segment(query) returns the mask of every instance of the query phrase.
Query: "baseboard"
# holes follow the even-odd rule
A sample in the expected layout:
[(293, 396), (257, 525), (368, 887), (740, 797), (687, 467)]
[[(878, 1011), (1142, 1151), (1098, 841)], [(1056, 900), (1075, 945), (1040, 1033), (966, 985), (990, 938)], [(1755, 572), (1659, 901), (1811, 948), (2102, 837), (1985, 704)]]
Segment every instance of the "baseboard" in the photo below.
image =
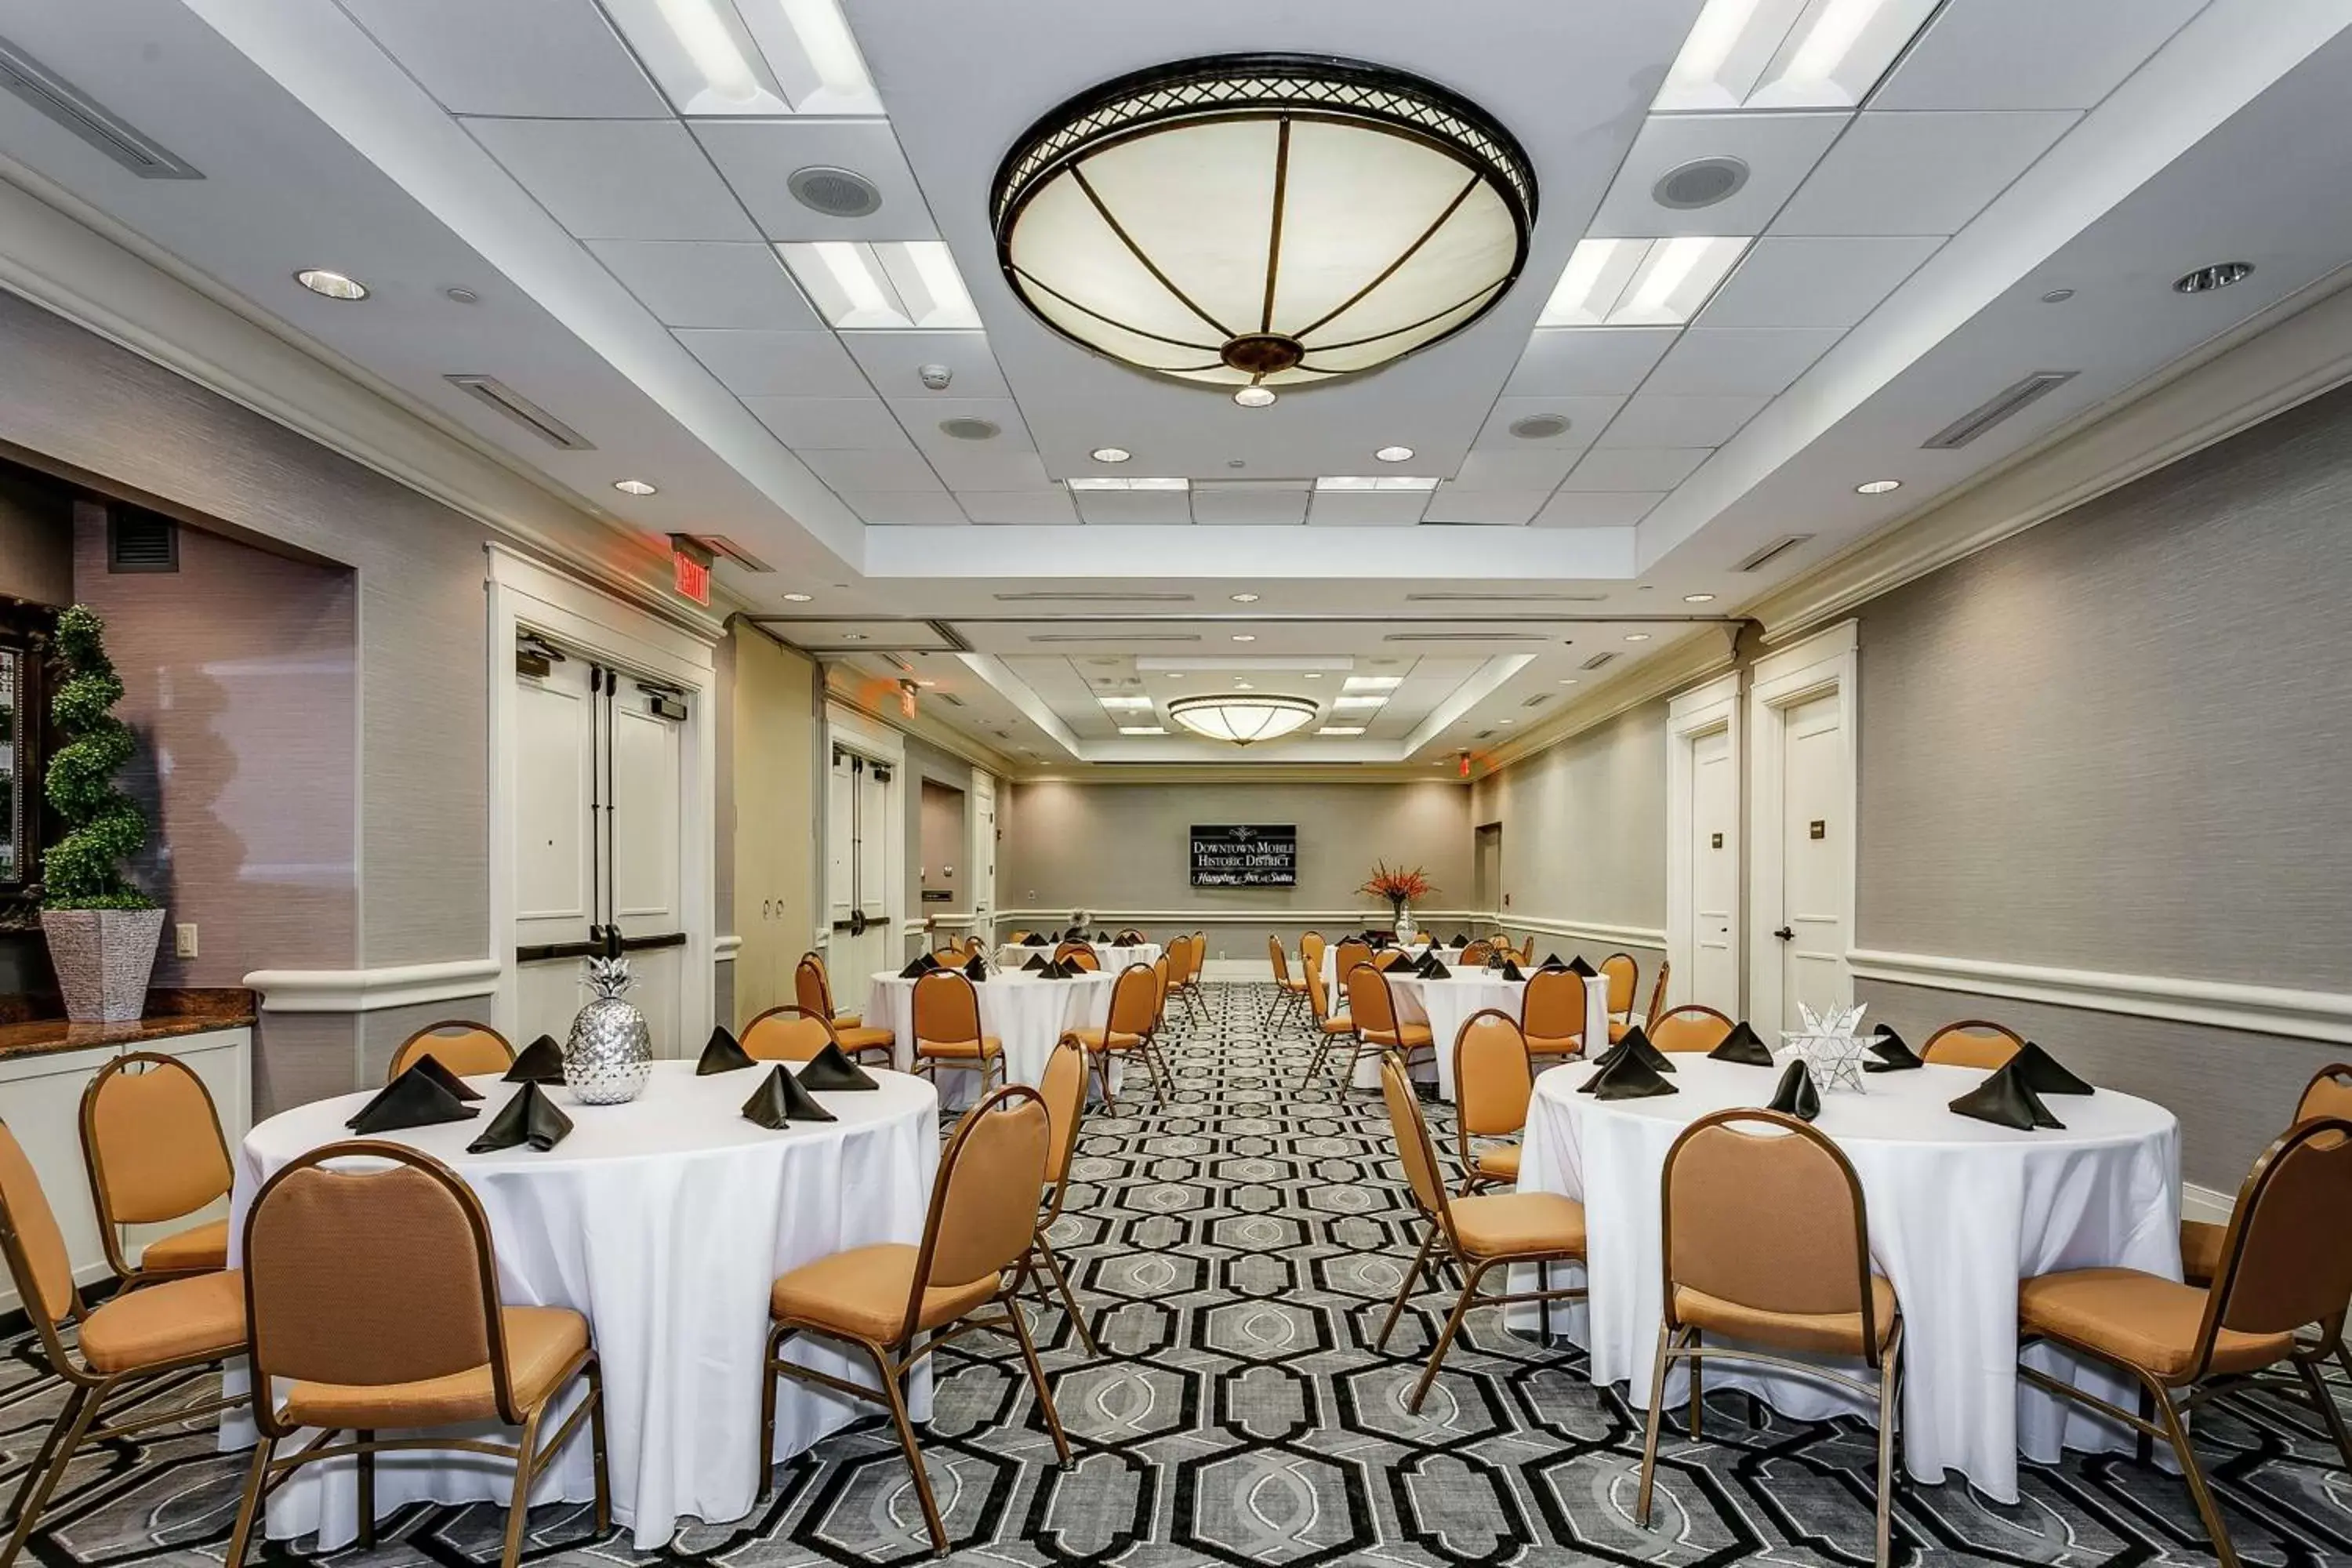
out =
[(2193, 1184), (2183, 1183), (2181, 1205), (2183, 1219), (2226, 1225), (2233, 1211), (2234, 1200), (2231, 1194)]
[(1274, 978), (1270, 959), (1208, 959), (1203, 961), (1201, 974), (1203, 981), (1237, 982), (1270, 984)]

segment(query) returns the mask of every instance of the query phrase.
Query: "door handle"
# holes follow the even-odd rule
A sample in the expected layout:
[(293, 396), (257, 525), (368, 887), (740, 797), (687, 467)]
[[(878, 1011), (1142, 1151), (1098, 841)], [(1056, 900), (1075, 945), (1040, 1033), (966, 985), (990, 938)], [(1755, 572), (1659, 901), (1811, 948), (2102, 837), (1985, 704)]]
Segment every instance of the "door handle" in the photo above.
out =
[(1791, 927), (1784, 925), (1771, 932), (1775, 937), (1784, 942), (1792, 941), (1795, 934)]

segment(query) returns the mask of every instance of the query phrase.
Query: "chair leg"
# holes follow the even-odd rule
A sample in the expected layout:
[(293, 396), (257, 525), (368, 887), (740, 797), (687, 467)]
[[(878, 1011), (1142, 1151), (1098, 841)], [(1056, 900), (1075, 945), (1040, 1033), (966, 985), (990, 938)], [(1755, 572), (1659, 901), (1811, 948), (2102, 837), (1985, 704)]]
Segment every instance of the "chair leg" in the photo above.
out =
[(243, 1493), (225, 1568), (242, 1568), (253, 1532), (261, 1521), (263, 1495), (277, 1439), (264, 1436), (257, 1440)]
[[(1703, 1358), (1694, 1355), (1688, 1361), (1689, 1398), (1688, 1436), (1695, 1442), (1703, 1440), (1702, 1427), (1704, 1408), (1702, 1384)], [(1694, 1328), (1690, 1332), (1693, 1347), (1697, 1348), (1703, 1343), (1703, 1336)]]
[(1476, 1302), (1476, 1286), (1490, 1264), (1482, 1260), (1474, 1266), (1426, 1366), (1408, 1403), (1409, 1411), (1417, 1413), (1468, 1312)]
[[(2154, 1436), (2148, 1431), (2140, 1431), (2136, 1434), (2135, 1457), (2139, 1465), (2147, 1465), (2152, 1462)], [(2138, 1392), (2138, 1415), (2143, 1421), (2153, 1423), (2156, 1418), (2155, 1395), (2147, 1386), (2143, 1385)]]
[(538, 1431), (543, 1405), (530, 1412), (520, 1430), (516, 1457), (516, 1471), (502, 1550), (501, 1568), (517, 1568), (527, 1525), (530, 1489), (536, 1468)]
[(49, 1428), (38, 1451), (26, 1468), (7, 1517), (14, 1523), (23, 1521), (26, 1516), (26, 1504), (32, 1490), (51, 1465), (65, 1431), (73, 1422), (85, 1391), (75, 1388), (70, 1391), (66, 1404)]
[[(0, 1568), (12, 1564), (37, 1522), (52, 1493), (95, 1419), (110, 1385), (77, 1387), (59, 1415), (34, 1472), (28, 1473), (28, 1488), (20, 1490), (16, 1525), (5, 1549), (0, 1549)], [(33, 1473), (39, 1475), (37, 1482), (30, 1479)]]
[(1106, 1050), (1099, 1052), (1089, 1052), (1088, 1057), (1097, 1077), (1105, 1106), (1115, 1110), (1116, 1101), (1111, 1086), (1109, 1069), (1109, 1053)]
[[(592, 1401), (591, 1420), (592, 1457), (596, 1531), (600, 1539), (611, 1531), (610, 1487), (605, 1411), (600, 1365), (593, 1355), (583, 1369), (588, 1384), (588, 1398)], [(764, 1463), (759, 1475), (764, 1484)]]
[(874, 1363), (883, 1396), (895, 1423), (933, 1544), (934, 1556), (946, 1557), (950, 1550), (950, 1540), (932, 1491), (915, 1432), (898, 1384), (881, 1352), (869, 1344), (866, 1347)]
[(1885, 1568), (1890, 1560), (1892, 1497), (1895, 1481), (1894, 1463), (1903, 1348), (1899, 1323), (1891, 1336), (1882, 1363), (1879, 1409), (1875, 1554), (1876, 1568)]
[(1037, 1238), (1038, 1248), (1060, 1294), (1065, 1310), (1081, 1342), (1089, 1355), (1098, 1356), (1102, 1353), (1087, 1326), (1064, 1269), (1045, 1237), (1040, 1232)]
[[(364, 1447), (355, 1456), (357, 1482), (358, 1543), (362, 1550), (373, 1550), (375, 1544), (375, 1468), (373, 1453)], [(373, 1430), (358, 1430), (354, 1432), (355, 1440), (362, 1445), (372, 1443), (374, 1437)]]
[(759, 1448), (755, 1464), (755, 1499), (765, 1494), (772, 1468), (779, 1374), (773, 1364), (778, 1358), (782, 1335), (780, 1331), (772, 1326), (762, 1363), (762, 1391)]
[(2352, 1436), (2331, 1391), (2315, 1362), (2299, 1356), (2293, 1359), (2295, 1369), (2335, 1440), (2347, 1470), (2352, 1470)]
[(1073, 1466), (1072, 1454), (1033, 1341), (1017, 1302), (1008, 1302), (1009, 1315), (1036, 1396), (1045, 1417), (1063, 1468), (1066, 1470)]
[(2240, 1568), (2219, 1509), (2179, 1413), (2167, 1391), (2143, 1373), (2141, 1382), (2153, 1392), (2158, 1414), (2179, 1464), (2192, 1500), (2206, 1529), (2221, 1568)]
[(1663, 1417), (1672, 1330), (1663, 1321), (1660, 1326), (1645, 1430), (1644, 1445), (1637, 1493), (1636, 1522), (1644, 1528), (1650, 1525), (1655, 1464)]
[(1437, 1229), (1433, 1226), (1412, 1262), (1404, 1270), (1402, 1281), (1375, 1341), (1375, 1350), (1383, 1350), (1405, 1303), (1412, 1293), (1430, 1252), (1439, 1238)]

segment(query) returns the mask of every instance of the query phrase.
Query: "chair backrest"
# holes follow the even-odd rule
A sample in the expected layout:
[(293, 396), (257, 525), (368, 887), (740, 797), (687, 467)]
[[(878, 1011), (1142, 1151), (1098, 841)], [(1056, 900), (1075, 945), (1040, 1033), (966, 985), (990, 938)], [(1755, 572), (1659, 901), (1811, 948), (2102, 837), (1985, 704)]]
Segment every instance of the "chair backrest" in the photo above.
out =
[(969, 978), (957, 970), (934, 970), (919, 976), (913, 985), (910, 1013), (911, 1026), (917, 1042), (963, 1043), (977, 1042), (982, 1036), (976, 987)]
[(1599, 967), (1599, 973), (1607, 985), (1608, 1011), (1613, 1015), (1630, 1013), (1633, 1005), (1638, 976), (1638, 965), (1630, 954), (1618, 952), (1602, 960)]
[(932, 949), (930, 956), (943, 966), (960, 967), (968, 961), (971, 955), (964, 952), (960, 945), (952, 943), (947, 946)]
[(770, 1008), (754, 1017), (742, 1032), (740, 1042), (745, 1053), (759, 1060), (791, 1062), (813, 1060), (828, 1044), (837, 1044), (837, 1037), (827, 1014), (796, 1005), (782, 1005)]
[(927, 1289), (966, 1285), (1014, 1266), (1028, 1254), (1035, 1233), (1038, 1203), (1045, 1188), (1053, 1137), (1052, 1119), (1045, 1100), (1035, 1089), (1015, 1084), (994, 1090), (963, 1117), (940, 1160), (898, 1342), (912, 1339)]
[(1654, 979), (1651, 999), (1645, 1016), (1645, 1023), (1654, 1025), (1664, 1014), (1671, 964), (1669, 961), (1662, 959)]
[(1027, 938), (1033, 933), (1026, 929), (1010, 931), (1007, 940), (1008, 944), (1020, 944), (1025, 942)]
[(1505, 1136), (1520, 1131), (1525, 1126), (1533, 1087), (1533, 1071), (1526, 1040), (1517, 1021), (1502, 1010), (1490, 1008), (1473, 1014), (1462, 1026), (1454, 1043), (1457, 1121), (1462, 1133), (1466, 1136)]
[(1096, 957), (1092, 945), (1088, 942), (1078, 940), (1066, 940), (1057, 945), (1053, 954), (1055, 961), (1066, 960), (1082, 955), (1087, 958)]
[(1333, 969), (1343, 993), (1347, 984), (1346, 977), (1356, 964), (1370, 962), (1373, 952), (1370, 944), (1357, 938), (1349, 938), (1339, 942), (1334, 955)]
[(2007, 1065), (2025, 1043), (2019, 1035), (2000, 1024), (1980, 1020), (1965, 1020), (1945, 1026), (1929, 1037), (1920, 1053), (1924, 1061), (1938, 1064), (1996, 1069)]
[(1171, 961), (1164, 950), (1152, 964), (1155, 995), (1153, 1024), (1155, 1031), (1164, 1024), (1167, 1001), (1171, 986)]
[(1727, 1110), (1696, 1120), (1670, 1146), (1661, 1178), (1665, 1299), (1669, 1312), (1677, 1285), (1762, 1312), (1792, 1315), (1861, 1314), (1864, 1359), (1875, 1367), (1880, 1342), (1874, 1318), (1866, 1211), (1860, 1182), (1843, 1152), (1825, 1135), (1796, 1118), (1763, 1110)]
[(828, 978), (822, 958), (816, 952), (811, 952), (803, 954), (797, 963), (794, 974), (795, 1001), (803, 1010), (830, 1018), (835, 1013)]
[(1066, 961), (1069, 965), (1090, 972), (1098, 972), (1101, 968), (1101, 958), (1091, 946), (1085, 946), (1067, 955)]
[(1085, 1107), (1089, 1064), (1085, 1048), (1075, 1040), (1065, 1037), (1050, 1055), (1038, 1090), (1050, 1118), (1051, 1132), (1045, 1179), (1051, 1188), (1055, 1213), (1058, 1212)]
[(2352, 1064), (2337, 1063), (2321, 1068), (2308, 1083), (2298, 1101), (2295, 1116), (2297, 1121), (2326, 1116), (2352, 1120)]
[(1328, 1020), (1331, 1016), (1328, 993), (1324, 984), (1319, 963), (1305, 966), (1303, 974), (1312, 1014), (1318, 1022)]
[[(495, 1257), (488, 1220), (472, 1191), (439, 1161), (405, 1146), (363, 1140), (326, 1145), (296, 1158), (261, 1186), (246, 1216), (242, 1254), (255, 1385), (267, 1390), (275, 1378), (370, 1387), (424, 1381), (489, 1365), (500, 1415), (518, 1423), (499, 1312)], [(256, 1415), (265, 1433), (276, 1436), (274, 1399), (256, 1399)], [(362, 1162), (365, 1169), (330, 1169), (329, 1162)]]
[(1346, 972), (1344, 981), (1349, 999), (1349, 1010), (1359, 1036), (1370, 1032), (1395, 1034), (1396, 1025), (1393, 1000), (1384, 973), (1372, 963), (1360, 963)]
[(1493, 955), (1494, 950), (1491, 943), (1483, 939), (1471, 941), (1464, 947), (1457, 961), (1457, 967), (1484, 967)]
[(1114, 1032), (1140, 1036), (1150, 1035), (1156, 1026), (1160, 997), (1154, 967), (1137, 963), (1127, 965), (1115, 980), (1108, 1015), (1108, 1027)]
[(1454, 1242), (1448, 1195), (1443, 1173), (1414, 1090), (1400, 1057), (1385, 1053), (1380, 1062), (1382, 1093), (1402, 1163), (1415, 1204), (1438, 1225), (1449, 1247)]
[(1538, 970), (1528, 975), (1522, 996), (1521, 1028), (1527, 1037), (1555, 1040), (1582, 1034), (1587, 1026), (1585, 978), (1567, 969)]
[(504, 1037), (489, 1026), (467, 1020), (450, 1019), (431, 1024), (411, 1035), (393, 1055), (387, 1069), (386, 1082), (397, 1078), (427, 1054), (458, 1077), (501, 1073), (513, 1064), (515, 1052)]
[(1707, 1052), (1721, 1045), (1733, 1027), (1735, 1022), (1718, 1010), (1698, 1004), (1685, 1004), (1652, 1020), (1645, 1028), (1652, 1044), (1662, 1052)]
[(1318, 970), (1328, 944), (1326, 940), (1318, 931), (1307, 930), (1300, 937), (1300, 954), (1303, 970), (1309, 971)]
[(2217, 1331), (2224, 1328), (2249, 1334), (2282, 1334), (2315, 1322), (2330, 1326), (2332, 1339), (2352, 1298), (2352, 1244), (2347, 1244), (2346, 1215), (2352, 1213), (2352, 1120), (2330, 1115), (2298, 1121), (2270, 1146), (2255, 1163), (2238, 1196), (2210, 1293), (2194, 1364), (2201, 1371)]
[(80, 1128), (85, 1163), (100, 1224), (110, 1231), (116, 1226), (176, 1220), (227, 1194), (234, 1173), (214, 1101), (201, 1078), (185, 1063), (166, 1054), (131, 1052), (108, 1062), (86, 1087), (80, 1104)]
[(1268, 937), (1268, 948), (1275, 978), (1277, 984), (1286, 986), (1290, 979), (1287, 954), (1280, 937), (1270, 933)]
[(1206, 940), (1204, 931), (1195, 931), (1192, 935), (1187, 978), (1187, 984), (1196, 984), (1200, 982), (1205, 964)]
[(40, 1331), (53, 1363), (61, 1371), (68, 1365), (57, 1327), (81, 1313), (81, 1306), (71, 1258), (56, 1215), (33, 1166), (5, 1121), (0, 1121), (0, 1246), (24, 1309)]

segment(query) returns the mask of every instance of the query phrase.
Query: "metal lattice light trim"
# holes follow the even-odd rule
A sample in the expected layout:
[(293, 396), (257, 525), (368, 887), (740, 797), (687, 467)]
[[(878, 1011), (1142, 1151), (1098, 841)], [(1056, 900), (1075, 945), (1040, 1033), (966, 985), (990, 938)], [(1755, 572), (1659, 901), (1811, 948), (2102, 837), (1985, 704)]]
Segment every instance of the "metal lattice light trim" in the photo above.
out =
[(1315, 720), (1319, 710), (1314, 700), (1293, 696), (1251, 692), (1202, 694), (1171, 700), (1163, 704), (1169, 718), (1184, 730), (1203, 738), (1243, 746), (1295, 733)]
[[(1479, 110), (1439, 87), (1402, 72), (1337, 58), (1258, 54), (1190, 60), (1132, 74), (1069, 100), (1030, 128), (1001, 163), (990, 205), (1000, 264), (1013, 289), (1048, 327), (1082, 347), (1149, 372), (1223, 386), (1304, 384), (1368, 371), (1461, 331), (1486, 313), (1523, 270), (1537, 205), (1533, 171), (1515, 139)], [(1167, 137), (1190, 137), (1180, 151), (1153, 146)]]

